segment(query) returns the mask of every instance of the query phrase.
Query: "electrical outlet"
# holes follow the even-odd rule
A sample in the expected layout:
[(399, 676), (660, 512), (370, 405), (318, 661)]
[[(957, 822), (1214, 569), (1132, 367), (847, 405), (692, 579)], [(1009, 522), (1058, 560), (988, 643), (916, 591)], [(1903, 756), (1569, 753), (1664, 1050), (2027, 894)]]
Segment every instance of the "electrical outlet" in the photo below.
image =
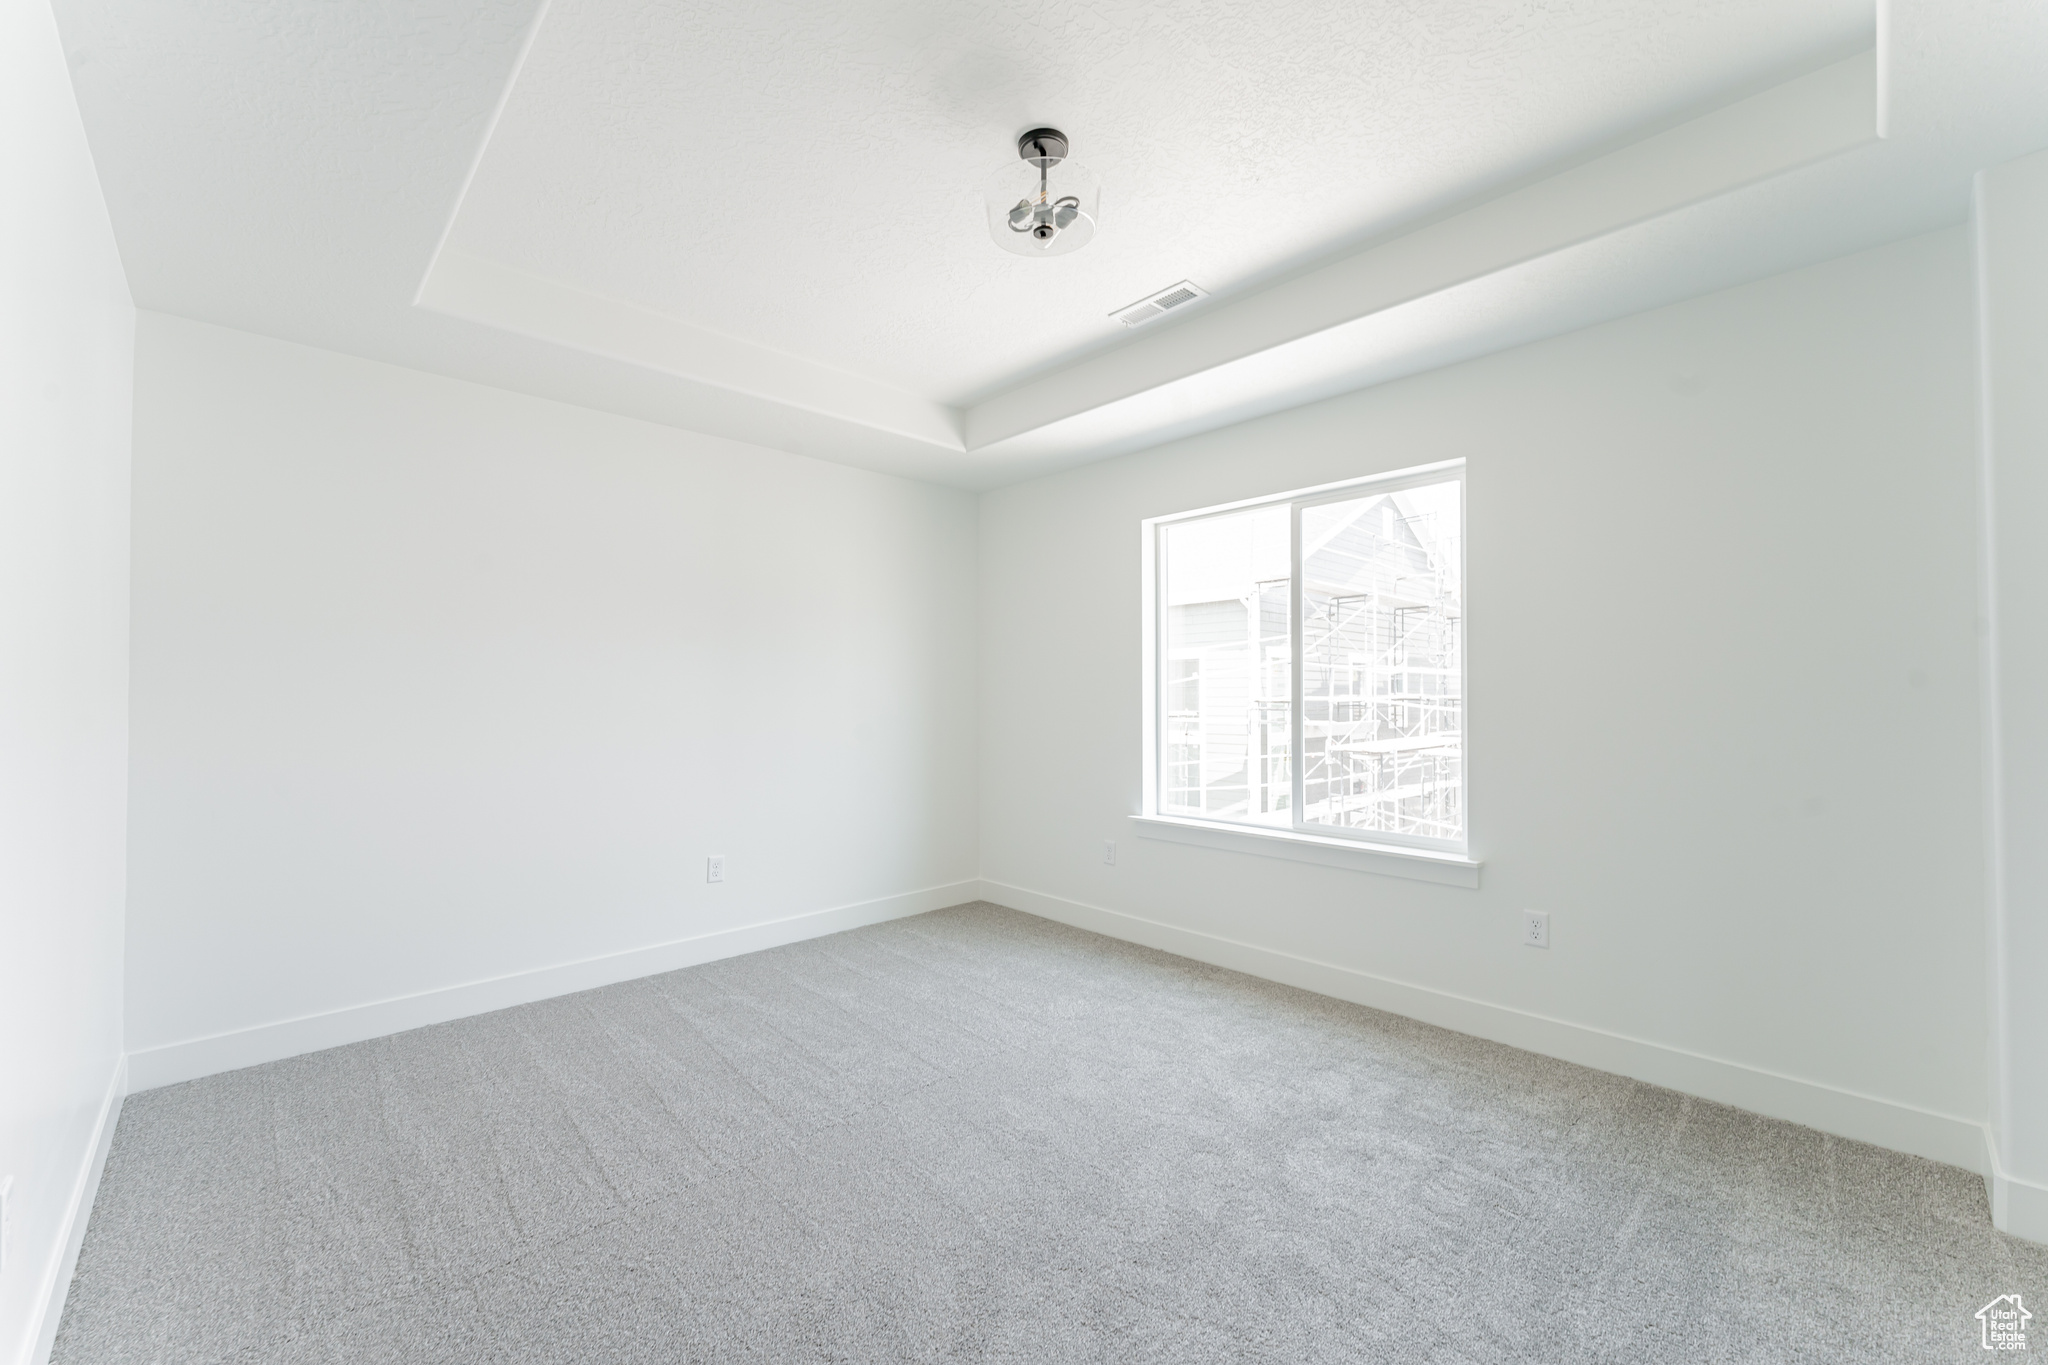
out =
[(1104, 841), (1103, 863), (1107, 865), (1115, 865), (1117, 861), (1116, 845), (1114, 841)]
[(721, 855), (712, 855), (707, 858), (707, 874), (706, 879), (708, 883), (722, 883), (725, 879), (725, 857)]
[(1523, 943), (1527, 946), (1544, 949), (1548, 949), (1550, 945), (1550, 913), (1525, 910), (1523, 914)]

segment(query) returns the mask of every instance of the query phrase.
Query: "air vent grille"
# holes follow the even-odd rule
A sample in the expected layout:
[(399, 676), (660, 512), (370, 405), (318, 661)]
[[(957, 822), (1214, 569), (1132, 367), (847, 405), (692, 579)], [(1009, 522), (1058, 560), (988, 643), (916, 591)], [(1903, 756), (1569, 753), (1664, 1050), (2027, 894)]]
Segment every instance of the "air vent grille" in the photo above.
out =
[(1205, 296), (1205, 291), (1188, 281), (1182, 281), (1140, 301), (1113, 312), (1110, 316), (1128, 327), (1135, 327), (1162, 315), (1167, 311)]

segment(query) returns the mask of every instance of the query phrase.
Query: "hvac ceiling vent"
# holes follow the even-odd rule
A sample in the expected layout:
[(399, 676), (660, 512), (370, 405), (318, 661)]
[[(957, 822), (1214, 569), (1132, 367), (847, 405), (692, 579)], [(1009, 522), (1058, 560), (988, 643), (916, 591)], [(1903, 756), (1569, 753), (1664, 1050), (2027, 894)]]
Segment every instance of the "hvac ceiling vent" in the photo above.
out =
[(1128, 327), (1135, 327), (1160, 316), (1166, 312), (1206, 296), (1206, 291), (1188, 281), (1183, 281), (1143, 300), (1118, 310), (1110, 315)]

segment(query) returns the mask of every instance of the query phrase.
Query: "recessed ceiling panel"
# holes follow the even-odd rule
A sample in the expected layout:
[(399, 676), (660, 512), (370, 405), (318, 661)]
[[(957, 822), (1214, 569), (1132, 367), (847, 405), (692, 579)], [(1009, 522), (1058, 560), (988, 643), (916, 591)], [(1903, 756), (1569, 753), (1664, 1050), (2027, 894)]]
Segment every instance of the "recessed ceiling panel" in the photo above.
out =
[[(1184, 278), (1224, 295), (1702, 105), (1869, 44), (1871, 0), (1557, 0), (1309, 0), (1251, 6), (1207, 0), (1102, 0), (998, 6), (860, 0), (633, 6), (554, 0), (462, 205), (450, 247), (948, 404), (966, 403), (1128, 336), (1110, 312)], [(1026, 127), (1057, 125), (1104, 182), (1102, 229), (1074, 255), (1034, 261), (998, 251), (983, 226), (980, 185)]]

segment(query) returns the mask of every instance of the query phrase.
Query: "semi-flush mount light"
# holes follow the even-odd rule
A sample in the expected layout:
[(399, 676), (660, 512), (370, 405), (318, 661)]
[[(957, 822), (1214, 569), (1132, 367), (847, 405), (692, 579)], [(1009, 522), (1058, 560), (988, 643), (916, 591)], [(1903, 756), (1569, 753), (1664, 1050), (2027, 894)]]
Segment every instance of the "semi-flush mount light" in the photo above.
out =
[(1025, 256), (1054, 256), (1076, 251), (1093, 238), (1099, 212), (1099, 180), (1092, 172), (1068, 159), (1068, 138), (1056, 129), (1038, 127), (1018, 138), (1018, 161), (1001, 167), (987, 182), (985, 197), (990, 235), (1001, 248)]

